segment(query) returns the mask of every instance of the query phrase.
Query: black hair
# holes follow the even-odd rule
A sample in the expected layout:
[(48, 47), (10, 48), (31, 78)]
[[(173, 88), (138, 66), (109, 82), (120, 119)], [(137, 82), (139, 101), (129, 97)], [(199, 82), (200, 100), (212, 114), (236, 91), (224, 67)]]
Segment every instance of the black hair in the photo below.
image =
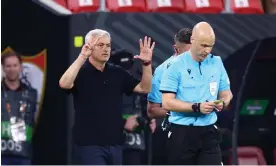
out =
[(18, 58), (18, 59), (21, 65), (22, 63), (22, 59), (20, 55), (15, 52), (11, 51), (8, 52), (1, 55), (1, 64), (4, 65), (7, 58), (11, 57), (15, 57)]
[(177, 41), (181, 43), (190, 44), (191, 44), (190, 37), (191, 39), (192, 33), (192, 29), (188, 28), (184, 28), (180, 30), (176, 33), (176, 34), (174, 38), (175, 42), (177, 42)]

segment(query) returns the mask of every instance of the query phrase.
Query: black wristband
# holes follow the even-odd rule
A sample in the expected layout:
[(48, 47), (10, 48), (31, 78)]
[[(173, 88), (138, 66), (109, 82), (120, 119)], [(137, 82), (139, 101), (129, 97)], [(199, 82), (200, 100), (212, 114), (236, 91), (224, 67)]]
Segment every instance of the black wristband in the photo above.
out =
[(200, 107), (201, 103), (198, 103), (198, 112), (200, 112)]
[(200, 103), (194, 103), (192, 106), (193, 113), (194, 112), (200, 112)]
[(145, 62), (141, 63), (144, 65), (142, 66), (147, 66), (153, 63), (151, 62), (153, 61), (148, 61), (150, 62)]
[(192, 104), (192, 110), (193, 112), (197, 112), (197, 103), (193, 103), (195, 104)]

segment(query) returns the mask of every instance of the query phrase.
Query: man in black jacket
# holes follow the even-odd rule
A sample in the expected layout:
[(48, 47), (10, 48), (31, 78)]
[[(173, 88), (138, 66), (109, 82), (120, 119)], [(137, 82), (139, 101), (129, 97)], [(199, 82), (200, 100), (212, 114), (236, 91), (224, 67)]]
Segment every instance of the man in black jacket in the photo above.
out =
[(111, 38), (109, 32), (99, 29), (93, 29), (85, 36), (85, 43), (78, 57), (62, 76), (59, 82), (61, 88), (66, 89), (73, 94), (75, 113), (75, 123), (73, 129), (73, 137), (75, 145), (74, 152), (77, 164), (86, 165), (101, 165), (114, 164), (118, 165), (122, 164), (122, 151), (121, 146), (123, 142), (123, 130), (124, 124), (122, 117), (122, 100), (123, 94), (131, 94), (132, 92), (143, 93), (148, 93), (151, 88), (152, 71), (151, 66), (152, 54), (154, 46), (150, 44), (151, 38), (145, 37), (144, 41), (140, 40), (140, 55), (133, 57), (142, 61), (143, 75), (141, 81), (137, 79), (120, 67), (106, 62), (110, 59), (111, 43)]
[(35, 123), (37, 92), (36, 90), (25, 84), (21, 81), (19, 76), (22, 69), (22, 62), (21, 57), (14, 52), (9, 52), (1, 56), (2, 63), (2, 67), (5, 75), (1, 83), (1, 125), (1, 149), (2, 165), (30, 165), (32, 156), (32, 131)]

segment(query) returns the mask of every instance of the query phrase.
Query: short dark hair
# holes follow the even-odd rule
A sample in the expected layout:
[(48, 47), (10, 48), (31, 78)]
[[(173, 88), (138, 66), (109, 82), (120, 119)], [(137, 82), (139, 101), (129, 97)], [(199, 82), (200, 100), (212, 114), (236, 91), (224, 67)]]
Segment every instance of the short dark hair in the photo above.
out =
[(22, 58), (21, 57), (18, 53), (11, 51), (8, 52), (1, 55), (1, 64), (4, 65), (7, 58), (11, 57), (15, 57), (18, 58), (18, 59), (21, 65), (22, 63)]
[(191, 44), (190, 38), (191, 38), (192, 33), (192, 29), (188, 28), (184, 28), (180, 30), (176, 33), (176, 34), (174, 38), (175, 42), (177, 42), (177, 41), (181, 43), (190, 44)]

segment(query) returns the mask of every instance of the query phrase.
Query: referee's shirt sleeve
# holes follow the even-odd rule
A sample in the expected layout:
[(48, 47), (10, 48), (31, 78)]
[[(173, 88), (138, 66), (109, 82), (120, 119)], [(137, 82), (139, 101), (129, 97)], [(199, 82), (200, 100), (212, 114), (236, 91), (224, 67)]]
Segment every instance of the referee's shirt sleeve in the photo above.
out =
[(152, 87), (151, 91), (148, 95), (147, 97), (148, 101), (155, 103), (159, 103), (158, 104), (162, 103), (162, 95), (160, 91), (159, 92), (160, 84), (160, 77), (161, 77), (158, 72), (157, 70), (156, 70), (153, 77), (152, 82)]
[(172, 63), (169, 67), (164, 73), (162, 77), (161, 83), (160, 86), (160, 91), (163, 93), (177, 93), (178, 86), (179, 82), (179, 74), (178, 63), (176, 62), (174, 63)]
[(221, 91), (230, 90), (230, 81), (228, 75), (221, 59), (220, 58), (221, 67), (221, 71), (222, 71), (220, 79), (219, 88), (220, 93)]

